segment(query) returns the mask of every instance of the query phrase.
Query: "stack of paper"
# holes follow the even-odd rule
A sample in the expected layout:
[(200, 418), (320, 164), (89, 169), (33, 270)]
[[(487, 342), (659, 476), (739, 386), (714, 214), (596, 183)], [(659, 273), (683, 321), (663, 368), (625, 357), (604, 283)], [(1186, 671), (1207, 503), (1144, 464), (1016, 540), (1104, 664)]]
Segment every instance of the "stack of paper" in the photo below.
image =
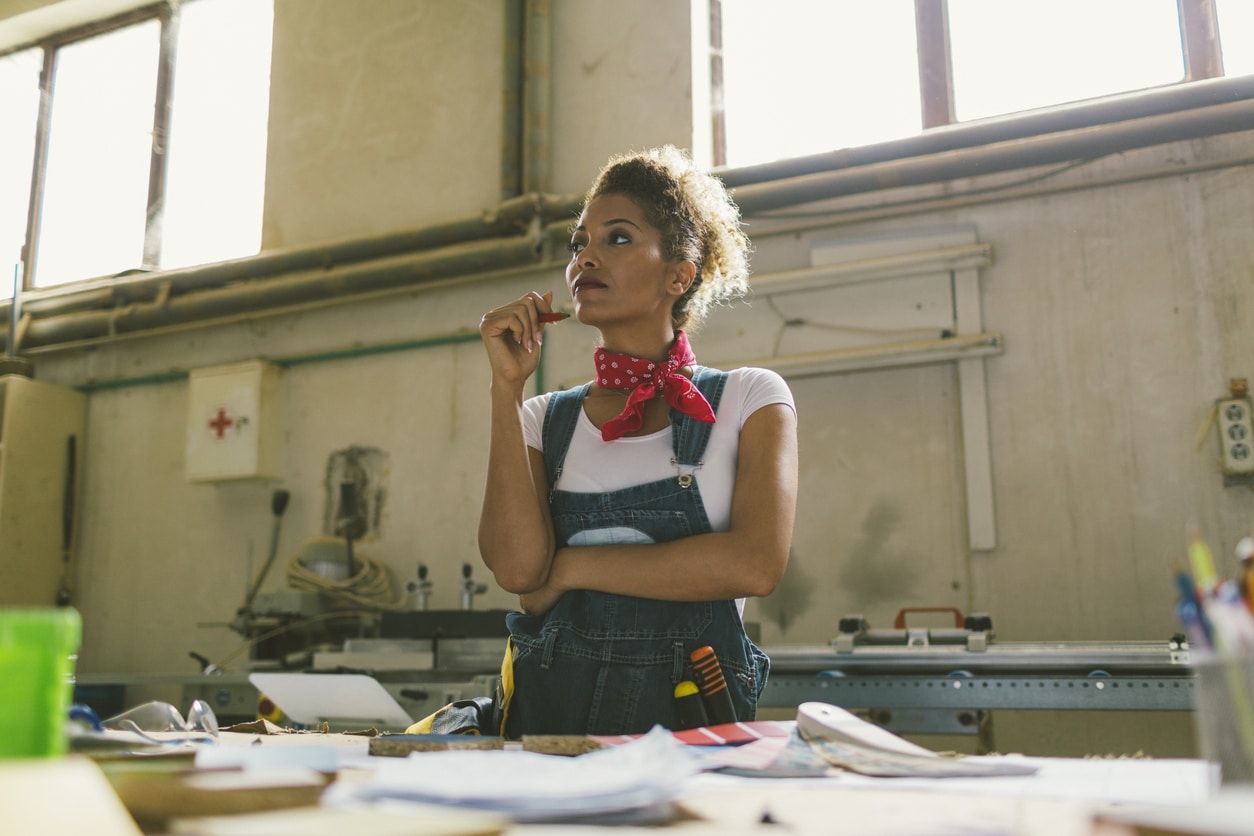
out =
[(929, 750), (911, 743), (838, 707), (823, 703), (807, 702), (798, 707), (797, 728), (800, 735), (826, 761), (835, 766), (865, 775), (884, 777), (976, 777), (1032, 774), (1038, 770), (1033, 765), (1016, 761), (990, 760), (973, 760), (943, 757)]
[(437, 804), (499, 813), (521, 822), (582, 820), (648, 822), (668, 821), (674, 814), (673, 803), (686, 779), (698, 771), (698, 764), (690, 752), (664, 729), (658, 728), (635, 741), (570, 758), (517, 750), (489, 751), (444, 751), (416, 753), (404, 758), (379, 758), (372, 774), (360, 781), (335, 783), (323, 794), (323, 805), (347, 805), (388, 800)]

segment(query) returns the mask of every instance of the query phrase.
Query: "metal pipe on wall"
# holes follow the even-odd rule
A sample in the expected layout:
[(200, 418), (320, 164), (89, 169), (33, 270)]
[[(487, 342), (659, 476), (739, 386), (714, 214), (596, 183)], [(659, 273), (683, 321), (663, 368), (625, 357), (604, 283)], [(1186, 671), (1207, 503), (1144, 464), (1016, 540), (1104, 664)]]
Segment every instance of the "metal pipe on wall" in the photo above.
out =
[(150, 274), (139, 273), (100, 280), (103, 285), (84, 289), (82, 284), (26, 293), (24, 308), (34, 316), (45, 316), (155, 300), (164, 284), (175, 295), (299, 271), (330, 270), (343, 265), (396, 255), (425, 251), (471, 241), (514, 235), (526, 230), (533, 216), (548, 219), (569, 218), (578, 200), (573, 196), (526, 194), (505, 201), (496, 208), (472, 216), (433, 225), (309, 247), (261, 252), (254, 256)]
[(551, 41), (551, 17), (549, 0), (525, 0), (523, 102), (523, 192), (546, 193), (549, 187), (550, 172), (551, 92), (552, 56)]
[(1069, 105), (932, 129), (917, 136), (789, 159), (717, 172), (728, 188), (886, 162), (1096, 126), (1152, 116), (1162, 115), (1254, 98), (1254, 75), (1202, 81), (1127, 94), (1081, 104)]
[(110, 337), (116, 335), (152, 330), (182, 323), (259, 312), (305, 304), (321, 299), (370, 293), (390, 289), (418, 286), (444, 277), (488, 272), (538, 261), (538, 240), (529, 235), (505, 239), (468, 243), (420, 254), (398, 256), (324, 270), (302, 271), (275, 278), (242, 283), (108, 309), (70, 313), (32, 321), (24, 340), (27, 348)]
[(746, 185), (734, 189), (734, 197), (745, 215), (849, 195), (899, 187), (913, 186), (1062, 162), (1096, 158), (1126, 150), (1232, 132), (1254, 130), (1254, 99), (1082, 129), (933, 155), (805, 175), (771, 182)]
[(524, 64), (525, 0), (505, 0), (505, 30), (503, 60), (504, 72), (502, 98), (503, 114), (502, 118), (503, 126), (501, 156), (501, 200), (507, 200), (523, 193), (522, 152), (524, 83), (523, 78), (525, 70)]
[(504, 133), (502, 143), (502, 194), (505, 199), (521, 193), (545, 193), (549, 188), (551, 132), (551, 12), (548, 0), (506, 0), (506, 16), (504, 99)]
[(786, 218), (778, 222), (766, 215), (768, 222), (756, 222), (758, 233), (763, 238), (781, 235), (794, 235), (815, 230), (975, 207), (1001, 202), (1035, 200), (1068, 193), (1113, 188), (1169, 178), (1180, 178), (1207, 172), (1254, 166), (1254, 156), (1244, 155), (1203, 162), (1176, 164), (1123, 174), (1080, 179), (1050, 184), (1010, 185), (918, 196), (914, 195), (906, 199), (802, 213), (801, 220)]
[[(281, 368), (337, 361), (398, 352), (419, 350), (480, 342), (482, 338), (477, 330), (455, 332), (408, 340), (377, 343), (355, 344), (347, 347), (297, 355), (282, 356), (270, 358), (270, 362)], [(185, 369), (172, 369), (159, 373), (127, 378), (94, 379), (74, 386), (75, 390), (89, 394), (94, 392), (163, 384), (186, 381), (190, 373)]]

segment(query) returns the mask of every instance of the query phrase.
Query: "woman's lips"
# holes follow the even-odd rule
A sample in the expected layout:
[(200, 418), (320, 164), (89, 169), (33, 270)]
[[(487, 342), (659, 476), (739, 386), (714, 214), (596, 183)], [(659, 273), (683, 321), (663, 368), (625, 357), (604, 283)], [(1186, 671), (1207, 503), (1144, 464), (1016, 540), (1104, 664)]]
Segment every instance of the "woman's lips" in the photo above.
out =
[(578, 278), (572, 285), (572, 292), (577, 293), (581, 292), (585, 290), (601, 288), (607, 287), (604, 283), (594, 279), (588, 278)]

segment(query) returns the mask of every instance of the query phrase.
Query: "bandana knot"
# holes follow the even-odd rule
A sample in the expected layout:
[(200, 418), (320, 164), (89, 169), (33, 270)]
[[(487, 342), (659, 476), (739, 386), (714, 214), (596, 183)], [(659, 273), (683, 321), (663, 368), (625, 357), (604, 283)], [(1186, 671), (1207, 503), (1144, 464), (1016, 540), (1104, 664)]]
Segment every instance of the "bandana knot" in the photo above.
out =
[(642, 427), (645, 402), (661, 394), (670, 406), (686, 416), (708, 423), (715, 423), (715, 415), (709, 403), (697, 388), (679, 369), (695, 363), (695, 356), (684, 333), (680, 330), (666, 360), (660, 363), (623, 354), (611, 353), (600, 347), (595, 349), (596, 382), (600, 387), (615, 389), (631, 389), (623, 412), (604, 424), (601, 429), (603, 439), (610, 442)]

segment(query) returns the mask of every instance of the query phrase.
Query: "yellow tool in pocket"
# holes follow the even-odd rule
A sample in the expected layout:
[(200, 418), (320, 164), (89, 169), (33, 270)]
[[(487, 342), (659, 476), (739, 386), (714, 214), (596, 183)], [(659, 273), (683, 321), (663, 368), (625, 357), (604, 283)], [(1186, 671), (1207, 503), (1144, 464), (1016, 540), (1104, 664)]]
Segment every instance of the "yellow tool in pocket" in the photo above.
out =
[(459, 734), (497, 736), (503, 733), (513, 692), (513, 657), (512, 638), (507, 643), (501, 666), (500, 676), (495, 696), (459, 700), (446, 705), (408, 727), (405, 734)]

